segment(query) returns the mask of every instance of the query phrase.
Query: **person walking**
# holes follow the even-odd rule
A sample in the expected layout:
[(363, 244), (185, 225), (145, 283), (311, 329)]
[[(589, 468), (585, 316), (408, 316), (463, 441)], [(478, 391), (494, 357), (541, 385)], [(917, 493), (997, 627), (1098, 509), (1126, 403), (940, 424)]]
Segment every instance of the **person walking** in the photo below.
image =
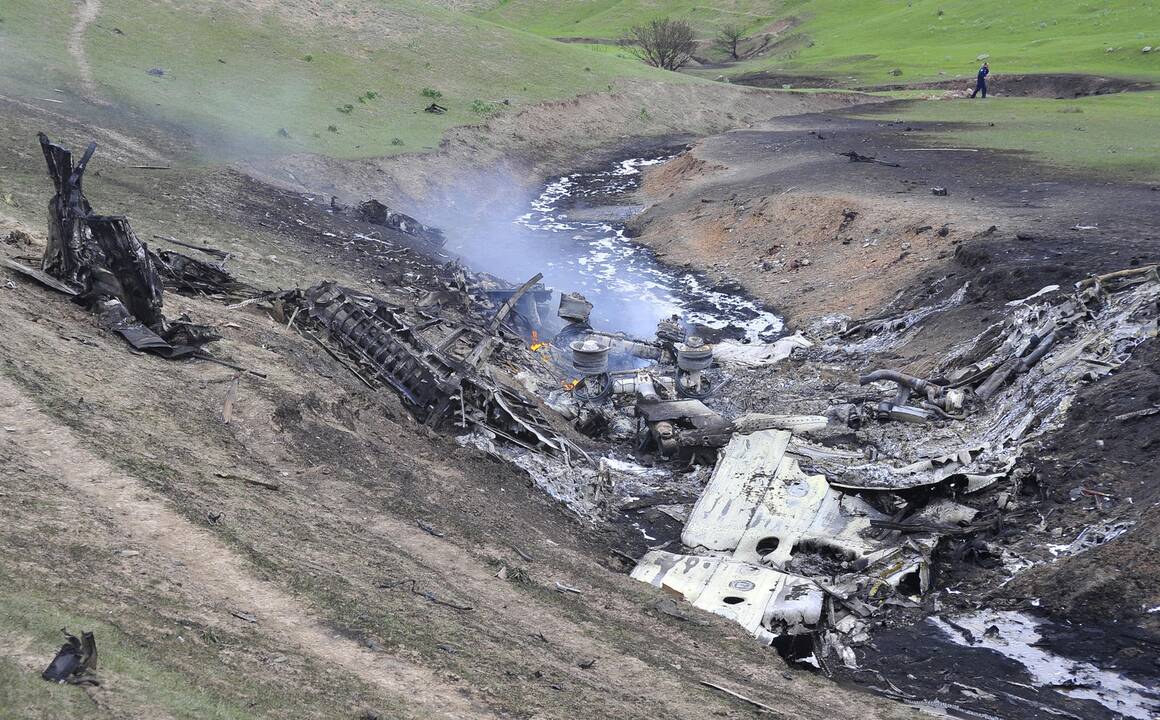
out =
[(988, 63), (984, 62), (977, 75), (977, 80), (976, 87), (970, 96), (973, 100), (981, 90), (983, 100), (987, 97), (987, 88), (986, 79), (989, 74), (989, 68)]

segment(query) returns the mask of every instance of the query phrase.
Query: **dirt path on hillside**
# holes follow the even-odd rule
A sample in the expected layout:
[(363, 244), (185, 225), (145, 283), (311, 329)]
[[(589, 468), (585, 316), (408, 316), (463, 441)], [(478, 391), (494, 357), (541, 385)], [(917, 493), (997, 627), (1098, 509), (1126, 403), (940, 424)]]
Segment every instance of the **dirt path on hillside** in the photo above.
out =
[(457, 719), (491, 717), (491, 713), (469, 699), (461, 691), (442, 682), (434, 673), (388, 654), (373, 652), (325, 628), (308, 609), (282, 590), (256, 578), (248, 564), (208, 532), (197, 527), (158, 500), (145, 485), (119, 471), (85, 447), (68, 428), (53, 421), (8, 379), (0, 376), (0, 421), (6, 441), (16, 445), (20, 464), (65, 481), (71, 489), (87, 497), (95, 510), (111, 513), (135, 543), (169, 559), (185, 570), (182, 582), (186, 590), (224, 614), (235, 610), (255, 615), (260, 629), (327, 663), (337, 665), (371, 685), (403, 700), (426, 716)]
[[(98, 120), (90, 119), (84, 127), (82, 142), (97, 141), (102, 159), (128, 163), (132, 162), (158, 164), (169, 164), (172, 158), (158, 150), (151, 140), (133, 137), (128, 134), (103, 125)], [(10, 104), (19, 111), (43, 118), (42, 128), (55, 128), (55, 134), (76, 122), (72, 115), (65, 112), (59, 112), (13, 97), (0, 94), (0, 103)], [(35, 135), (27, 135), (25, 139), (31, 144), (35, 143)], [(51, 138), (57, 142), (67, 141), (58, 134)], [(107, 108), (107, 104), (97, 99), (95, 102)], [(8, 221), (15, 224), (15, 218)]]
[(79, 0), (76, 11), (76, 23), (70, 31), (68, 39), (68, 50), (77, 66), (86, 98), (94, 102), (100, 102), (96, 85), (84, 46), (85, 42), (85, 34), (89, 26), (94, 22), (101, 12), (101, 0)]

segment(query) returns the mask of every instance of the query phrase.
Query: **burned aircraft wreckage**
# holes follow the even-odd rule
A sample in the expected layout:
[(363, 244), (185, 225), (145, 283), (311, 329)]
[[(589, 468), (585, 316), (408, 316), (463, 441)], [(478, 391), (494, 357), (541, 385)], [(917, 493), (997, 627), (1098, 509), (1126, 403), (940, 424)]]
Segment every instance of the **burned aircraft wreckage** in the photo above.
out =
[[(796, 656), (811, 653), (824, 668), (828, 657), (853, 666), (858, 644), (869, 640), (867, 618), (896, 606), (915, 607), (937, 581), (935, 557), (940, 545), (985, 537), (1001, 523), (1031, 471), (1019, 462), (1025, 445), (1058, 425), (1081, 384), (1107, 374), (1125, 362), (1135, 345), (1156, 335), (1160, 282), (1155, 265), (1089, 278), (1070, 288), (1051, 287), (1011, 306), (1006, 318), (947, 356), (928, 378), (883, 368), (818, 391), (816, 414), (729, 414), (722, 387), (731, 376), (773, 367), (797, 351), (821, 362), (855, 364), (904, 341), (923, 313), (856, 322), (830, 321), (770, 344), (708, 343), (677, 317), (663, 320), (651, 340), (600, 331), (589, 324), (592, 307), (581, 295), (556, 293), (535, 277), (518, 286), (450, 264), (440, 270), (441, 285), (404, 306), (328, 281), (305, 289), (267, 291), (236, 281), (224, 268), (176, 253), (155, 253), (135, 236), (124, 218), (93, 215), (80, 185), (94, 146), (73, 166), (69, 152), (40, 136), (56, 192), (50, 204), (48, 244), (41, 269), (6, 264), (86, 304), (135, 347), (169, 357), (209, 357), (201, 347), (216, 337), (211, 329), (162, 316), (162, 288), (229, 299), (235, 308), (259, 304), (321, 346), (366, 386), (396, 391), (422, 423), (524, 467), (542, 488), (588, 522), (608, 521), (644, 497), (681, 485), (693, 501), (671, 511), (684, 522), (680, 537), (650, 548), (634, 564), (632, 575), (698, 607), (734, 620), (759, 640)], [(415, 231), (440, 240), (438, 232), (402, 215)], [(386, 223), (378, 202), (359, 211)]]

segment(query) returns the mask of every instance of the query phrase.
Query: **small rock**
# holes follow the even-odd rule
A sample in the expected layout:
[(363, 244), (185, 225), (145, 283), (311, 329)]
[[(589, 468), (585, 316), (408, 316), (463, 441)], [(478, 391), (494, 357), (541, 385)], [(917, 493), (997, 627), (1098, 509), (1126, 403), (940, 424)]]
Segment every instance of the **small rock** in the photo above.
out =
[(1145, 53), (1150, 53), (1153, 49), (1153, 47), (1151, 46), (1146, 46), (1142, 48), (1141, 52), (1147, 54)]
[(116, 550), (113, 554), (123, 557), (134, 557), (142, 554), (138, 551), (134, 550)]
[(1062, 527), (1056, 527), (1051, 529), (1051, 533), (1052, 537), (1056, 537), (1057, 538), (1062, 537), (1063, 533)]
[(12, 230), (7, 237), (5, 242), (10, 245), (19, 246), (21, 245), (28, 246), (32, 245), (32, 237), (27, 233), (20, 230)]
[(936, 196), (947, 196), (949, 191), (944, 187), (932, 187), (931, 190), (932, 194)]
[(988, 53), (983, 53), (978, 55), (976, 59), (979, 61), (984, 61), (990, 58)]
[(164, 69), (156, 67), (147, 70), (146, 73), (149, 75), (157, 77), (161, 77), (166, 74)]
[(889, 74), (893, 76), (900, 76), (903, 74), (901, 69), (897, 68), (891, 70)]

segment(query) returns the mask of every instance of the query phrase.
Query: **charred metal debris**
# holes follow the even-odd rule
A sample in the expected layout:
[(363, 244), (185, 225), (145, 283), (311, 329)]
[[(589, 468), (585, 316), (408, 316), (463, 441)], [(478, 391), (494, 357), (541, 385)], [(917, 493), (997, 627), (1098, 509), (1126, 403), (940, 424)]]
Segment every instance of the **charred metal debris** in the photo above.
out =
[(220, 337), (208, 326), (195, 324), (185, 317), (169, 320), (162, 312), (164, 288), (185, 292), (245, 295), (257, 290), (234, 279), (220, 267), (172, 251), (154, 252), (135, 235), (126, 217), (95, 214), (83, 191), (84, 173), (95, 152), (97, 143), (92, 143), (74, 165), (72, 153), (41, 133), (38, 137), (56, 191), (49, 204), (47, 245), (39, 270), (5, 258), (3, 264), (73, 298), (98, 314), (103, 326), (123, 336), (134, 348), (169, 358), (205, 355), (201, 347)]
[(360, 204), (357, 208), (357, 216), (364, 222), (389, 228), (420, 239), (434, 247), (441, 247), (445, 244), (446, 240), (441, 230), (423, 224), (411, 216), (391, 209), (377, 200), (372, 198)]
[(495, 323), (475, 325), (431, 316), (417, 324), (406, 319), (405, 308), (327, 281), (308, 289), (285, 292), (271, 298), (281, 312), (307, 332), (321, 331), (325, 340), (341, 349), (357, 366), (353, 370), (369, 384), (392, 387), (406, 401), (418, 419), (433, 429), (453, 425), (461, 429), (477, 428), (525, 449), (548, 452), (565, 460), (584, 457), (584, 452), (568, 437), (563, 425), (500, 367), (512, 363), (511, 351), (517, 347), (505, 342)]
[[(171, 252), (152, 253), (132, 232), (125, 218), (93, 215), (80, 186), (93, 146), (74, 167), (70, 153), (40, 137), (57, 192), (50, 205), (49, 241), (41, 269), (17, 268), (92, 307), (136, 347), (171, 357), (192, 353), (215, 335), (208, 329), (161, 315), (162, 288), (244, 299), (230, 307), (266, 303), (272, 316), (317, 343), (364, 384), (397, 392), (422, 424), (456, 433), (461, 442), (523, 467), (540, 487), (586, 521), (630, 523), (650, 543), (631, 575), (705, 610), (730, 618), (787, 655), (856, 666), (858, 645), (869, 641), (869, 618), (892, 608), (919, 608), (937, 585), (936, 559), (949, 547), (954, 558), (984, 558), (999, 566), (1029, 565), (989, 540), (1004, 522), (1031, 507), (1022, 488), (1034, 482), (1034, 468), (1021, 461), (1025, 446), (1060, 424), (1080, 385), (1115, 371), (1143, 339), (1156, 336), (1160, 282), (1155, 265), (1086, 279), (1072, 288), (1050, 287), (1010, 305), (1004, 319), (945, 356), (928, 377), (872, 366), (860, 377), (837, 373), (837, 382), (782, 379), (772, 368), (795, 354), (814, 367), (867, 366), (877, 354), (906, 343), (923, 320), (964, 300), (965, 286), (941, 303), (910, 312), (857, 321), (834, 318), (773, 343), (709, 342), (677, 316), (662, 320), (652, 338), (636, 338), (591, 327), (592, 305), (580, 294), (554, 292), (536, 276), (518, 286), (450, 263), (437, 270), (437, 286), (415, 289), (401, 305), (330, 281), (295, 290), (266, 292), (235, 280), (219, 265)], [(772, 382), (793, 385), (798, 401), (757, 413), (732, 412), (746, 382)], [(370, 200), (357, 210), (364, 219), (442, 244), (442, 233)], [(639, 520), (644, 509), (681, 529), (658, 539)]]
[(96, 674), (98, 663), (98, 655), (95, 638), (93, 632), (83, 632), (80, 638), (70, 634), (66, 629), (61, 629), (67, 640), (58, 651), (49, 665), (41, 674), (42, 678), (47, 681), (62, 684), (85, 685), (95, 686), (100, 684)]
[[(704, 609), (730, 618), (792, 658), (810, 657), (824, 669), (834, 660), (856, 668), (858, 646), (870, 641), (868, 618), (892, 607), (927, 607), (926, 594), (937, 585), (936, 558), (981, 561), (1011, 573), (1034, 563), (992, 537), (1035, 506), (1023, 489), (1035, 483), (1035, 468), (1022, 461), (1023, 449), (1060, 425), (1080, 386), (1115, 371), (1141, 341), (1156, 336), (1160, 282), (1155, 265), (1089, 278), (1066, 290), (1053, 285), (1028, 298), (1010, 303), (1005, 318), (944, 358), (930, 377), (918, 377), (885, 367), (829, 388), (817, 424), (804, 415), (768, 420), (754, 431), (751, 418), (737, 418), (720, 437), (728, 437), (706, 486), (685, 516), (679, 553), (659, 545), (642, 557), (631, 574)], [(820, 340), (809, 356), (820, 363), (857, 362), (904, 343), (918, 321), (912, 313), (865, 322), (827, 321), (810, 330)]]

